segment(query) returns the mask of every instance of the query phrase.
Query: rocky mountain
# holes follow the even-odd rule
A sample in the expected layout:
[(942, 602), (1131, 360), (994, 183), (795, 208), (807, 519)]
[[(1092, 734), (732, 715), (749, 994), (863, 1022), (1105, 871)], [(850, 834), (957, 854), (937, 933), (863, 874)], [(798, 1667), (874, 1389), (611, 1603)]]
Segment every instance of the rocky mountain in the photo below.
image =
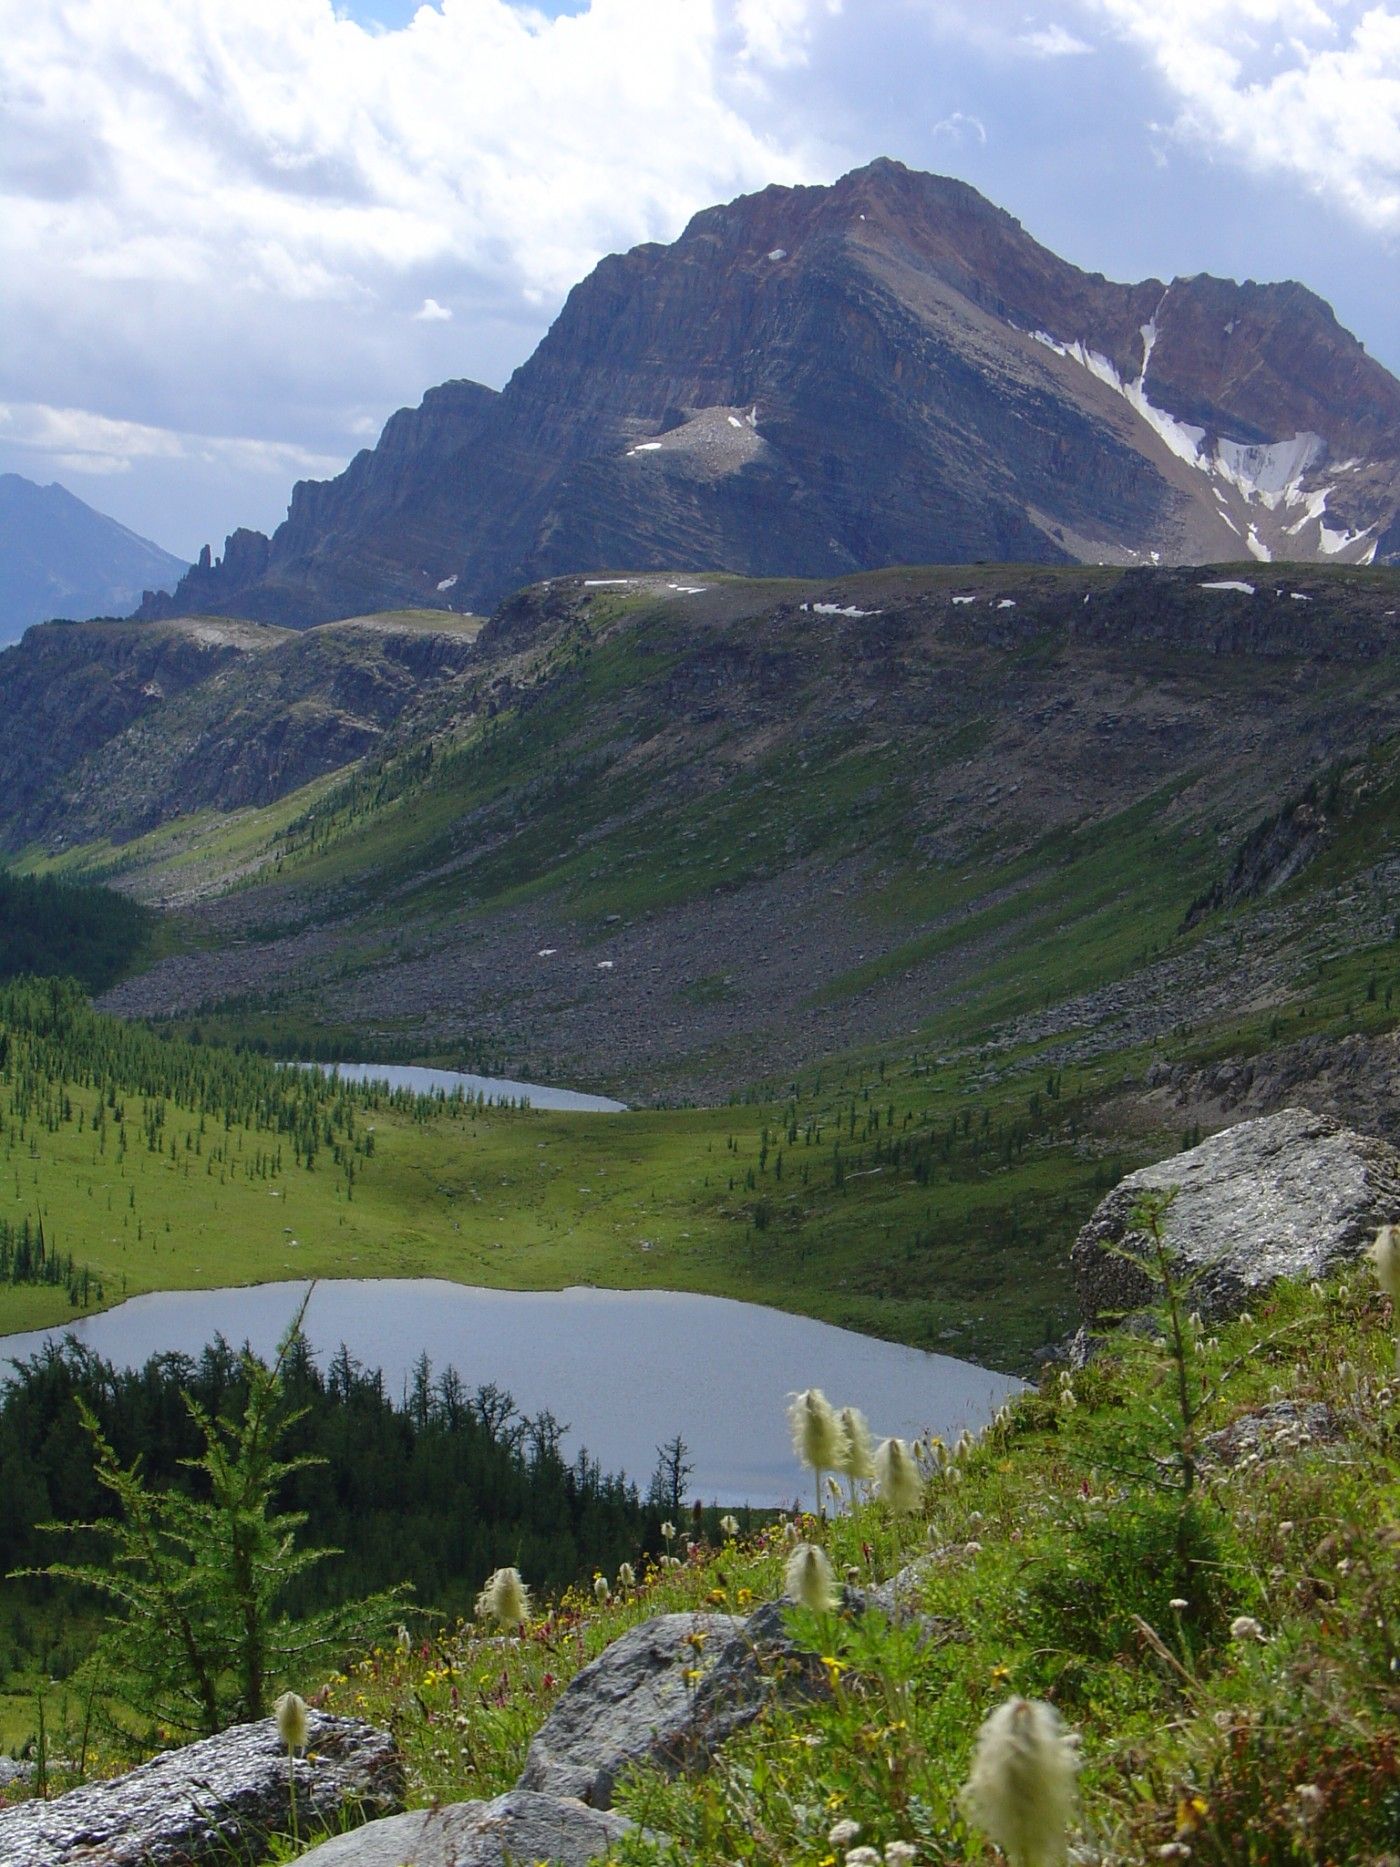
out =
[(411, 710), (420, 689), (467, 664), (479, 619), (408, 613), (353, 619), (298, 632), (236, 620), (205, 618), (159, 622), (52, 623), (32, 629), (0, 659), (0, 787), (4, 843), (17, 850), (37, 841), (53, 851), (95, 839), (118, 846), (154, 827), (206, 809), (221, 813), (265, 804), (377, 750), (387, 728)]
[(1196, 277), (1122, 285), (1066, 264), (970, 187), (880, 159), (829, 187), (774, 188), (698, 213), (677, 241), (606, 258), (570, 295), (554, 327), (500, 394), (464, 380), (433, 389), (333, 482), (300, 484), (275, 536), (236, 531), (217, 563), (207, 552), (172, 597), (147, 604), (149, 615), (216, 611), (296, 625), (398, 604), (488, 607), (525, 582), (616, 566), (828, 577), (888, 563), (995, 561), (1193, 563), (1233, 558), (1394, 562), (1400, 554), (1400, 386), (1303, 286)]
[[(189, 694), (204, 730), (173, 700), (161, 720), (182, 723), (178, 758), (133, 729), (22, 805), (0, 803), (0, 832), (12, 848), (62, 837), (71, 864), (189, 916), (198, 934), (110, 1001), (133, 1015), (186, 1015), (235, 1035), (253, 1004), (265, 1028), (342, 1033), (362, 1054), (491, 1055), (525, 1078), (610, 1085), (625, 1098), (720, 1092), (778, 1072), (864, 1044), (974, 1037), (978, 1080), (1005, 1050), (1085, 1059), (1292, 1004), (1300, 990), (1352, 1003), (1385, 985), (1400, 883), (1399, 573), (1385, 568), (1194, 569), (1039, 566), (886, 570), (831, 582), (653, 574), (555, 580), (511, 598), (461, 652), (427, 673), (362, 756), (237, 822), (179, 817), (182, 792), (239, 799), (246, 764), (277, 735), (226, 723), (215, 681), (254, 681), (251, 654)], [(329, 624), (301, 635), (238, 624), (273, 642), (258, 670), (349, 629)], [(165, 829), (114, 849), (108, 822)], [(263, 797), (300, 775), (262, 762)], [(312, 764), (324, 773), (338, 742), (328, 733)], [(119, 753), (122, 783), (101, 789)]]
[(86, 618), (98, 615), (124, 615), (140, 603), (145, 593), (173, 591), (187, 566), (179, 559), (85, 504), (57, 483), (42, 487), (16, 474), (0, 474), (0, 645), (17, 639), (29, 625), (54, 617)]

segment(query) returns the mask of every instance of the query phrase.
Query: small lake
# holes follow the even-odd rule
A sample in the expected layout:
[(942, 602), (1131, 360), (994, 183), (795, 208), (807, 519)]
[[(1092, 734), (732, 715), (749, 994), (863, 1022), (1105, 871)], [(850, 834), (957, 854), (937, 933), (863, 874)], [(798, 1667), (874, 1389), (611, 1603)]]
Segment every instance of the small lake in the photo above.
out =
[(418, 1094), (450, 1096), (458, 1092), (469, 1097), (484, 1096), (489, 1100), (526, 1100), (536, 1109), (609, 1113), (626, 1111), (626, 1104), (608, 1098), (544, 1085), (410, 1065), (342, 1063), (293, 1066), (318, 1068), (328, 1075), (337, 1075), (348, 1081), (382, 1083), (393, 1089), (406, 1089)]
[[(935, 1432), (948, 1441), (982, 1427), (1021, 1382), (957, 1359), (889, 1343), (764, 1306), (686, 1293), (575, 1288), (557, 1292), (498, 1291), (432, 1280), (322, 1280), (313, 1291), (304, 1326), (321, 1365), (344, 1342), (358, 1362), (383, 1370), (388, 1392), (398, 1399), (421, 1352), (439, 1372), (454, 1365), (470, 1390), (491, 1381), (508, 1390), (524, 1413), (551, 1412), (570, 1427), (564, 1447), (570, 1457), (583, 1445), (608, 1471), (624, 1470), (645, 1491), (661, 1443), (681, 1433), (695, 1465), (688, 1491), (707, 1500), (768, 1506), (812, 1501), (812, 1488), (793, 1460), (784, 1412), (787, 1395), (808, 1386), (821, 1386), (833, 1403), (863, 1408), (877, 1437)], [(218, 1334), (265, 1355), (272, 1351), (306, 1291), (304, 1282), (149, 1294), (70, 1325), (71, 1332), (108, 1360), (131, 1367), (169, 1349), (196, 1355)], [(0, 1376), (10, 1359), (27, 1357), (68, 1330), (0, 1337)]]

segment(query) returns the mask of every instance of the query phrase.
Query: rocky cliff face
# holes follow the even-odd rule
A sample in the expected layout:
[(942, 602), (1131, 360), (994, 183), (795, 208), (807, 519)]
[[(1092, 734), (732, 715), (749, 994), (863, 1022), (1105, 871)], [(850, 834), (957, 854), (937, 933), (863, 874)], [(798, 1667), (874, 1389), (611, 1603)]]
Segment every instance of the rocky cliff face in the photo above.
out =
[(297, 625), (396, 602), (486, 607), (526, 581), (617, 565), (827, 576), (885, 563), (988, 560), (1208, 562), (1245, 557), (1385, 562), (1400, 550), (1400, 387), (1300, 284), (1244, 285), (1208, 277), (1119, 285), (1062, 262), (970, 187), (881, 160), (824, 188), (773, 188), (699, 214), (673, 246), (648, 245), (606, 259), (570, 295), (554, 327), (500, 395), (466, 381), (435, 388), (333, 482), (298, 485), (287, 521), (268, 542), (243, 533), (146, 614), (218, 610)]

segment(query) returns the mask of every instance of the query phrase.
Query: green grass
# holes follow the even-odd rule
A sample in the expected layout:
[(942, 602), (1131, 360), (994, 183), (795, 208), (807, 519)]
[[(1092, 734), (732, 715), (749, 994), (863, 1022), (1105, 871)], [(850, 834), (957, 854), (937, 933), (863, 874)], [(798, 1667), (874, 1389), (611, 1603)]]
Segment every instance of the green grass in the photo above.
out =
[[(917, 1563), (914, 1603), (929, 1619), (919, 1636), (876, 1615), (792, 1613), (797, 1639), (827, 1660), (825, 1695), (779, 1705), (731, 1740), (706, 1772), (674, 1781), (643, 1767), (624, 1777), (619, 1805), (665, 1840), (630, 1839), (621, 1852), (629, 1867), (815, 1867), (841, 1859), (826, 1837), (837, 1818), (860, 1823), (862, 1845), (914, 1842), (920, 1863), (992, 1861), (960, 1799), (980, 1721), (1012, 1693), (1050, 1701), (1082, 1742), (1081, 1807), (1072, 1835), (1089, 1857), (1133, 1867), (1173, 1857), (1216, 1867), (1381, 1867), (1400, 1845), (1397, 1655), (1400, 1636), (1396, 1438), (1400, 1415), (1389, 1307), (1356, 1271), (1318, 1291), (1284, 1286), (1251, 1316), (1190, 1339), (1187, 1380), (1216, 1393), (1201, 1424), (1207, 1434), (1281, 1398), (1328, 1409), (1338, 1438), (1315, 1441), (1283, 1431), (1255, 1461), (1213, 1469), (1188, 1512), (1154, 1475), (1154, 1457), (1170, 1451), (1174, 1365), (1160, 1346), (1128, 1339), (1080, 1375), (1048, 1373), (1039, 1391), (1014, 1404), (977, 1446), (932, 1460), (922, 1511), (894, 1520), (878, 1508), (803, 1529), (865, 1585)], [(513, 1783), (531, 1737), (571, 1676), (631, 1624), (677, 1608), (748, 1609), (781, 1593), (785, 1542), (774, 1527), (723, 1549), (704, 1543), (674, 1572), (639, 1550), (640, 1585), (596, 1607), (583, 1581), (513, 1640), (487, 1639), (468, 1626), (420, 1634), (410, 1650), (377, 1651), (330, 1681), (328, 1708), (394, 1727), (409, 1759), (412, 1804), (493, 1796)], [(1247, 1615), (1263, 1637), (1232, 1627)]]

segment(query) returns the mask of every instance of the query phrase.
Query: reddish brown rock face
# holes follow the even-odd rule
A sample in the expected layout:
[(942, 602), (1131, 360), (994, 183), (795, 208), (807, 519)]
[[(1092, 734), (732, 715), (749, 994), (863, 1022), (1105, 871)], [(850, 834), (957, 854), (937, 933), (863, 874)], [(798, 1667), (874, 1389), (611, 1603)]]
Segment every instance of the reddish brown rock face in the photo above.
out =
[(403, 603), (485, 608), (529, 580), (614, 566), (829, 575), (895, 562), (1033, 561), (1216, 562), (1265, 557), (1389, 562), (1400, 553), (1400, 388), (1305, 287), (1197, 278), (1118, 285), (1061, 261), (970, 187), (881, 160), (827, 188), (773, 188), (697, 215), (678, 241), (606, 258), (572, 294), (539, 348), (499, 395), (470, 382), (447, 383), (390, 421), (379, 444), (330, 483), (303, 483), (265, 554), (247, 533), (148, 613), (228, 612), (296, 625)]

